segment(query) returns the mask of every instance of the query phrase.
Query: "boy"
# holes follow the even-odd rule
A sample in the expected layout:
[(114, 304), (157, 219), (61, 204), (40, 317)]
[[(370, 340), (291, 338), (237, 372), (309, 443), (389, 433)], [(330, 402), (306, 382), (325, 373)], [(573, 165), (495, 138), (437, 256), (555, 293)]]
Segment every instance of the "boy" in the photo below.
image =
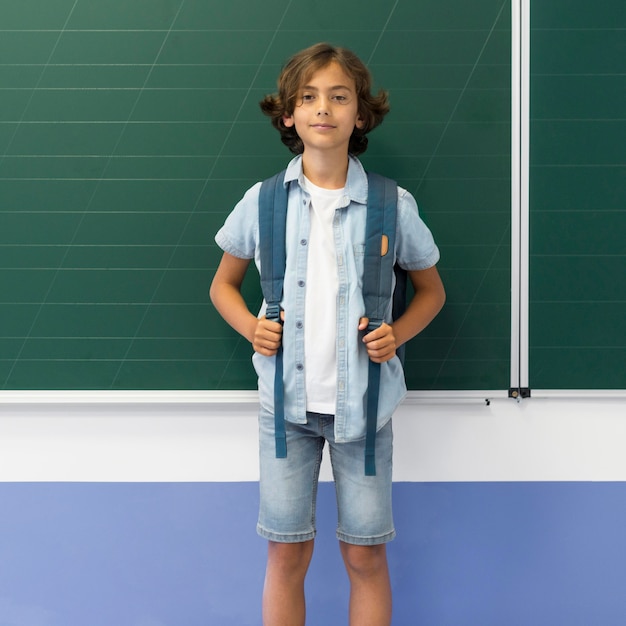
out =
[[(258, 533), (268, 540), (268, 557), (263, 599), (264, 626), (302, 626), (305, 622), (304, 579), (312, 556), (315, 531), (315, 497), (323, 445), (328, 441), (337, 494), (339, 520), (337, 534), (350, 582), (350, 624), (354, 626), (389, 626), (391, 619), (391, 594), (385, 544), (395, 536), (391, 511), (391, 415), (405, 395), (404, 376), (395, 350), (426, 327), (444, 305), (445, 293), (435, 265), (440, 255), (430, 233), (419, 217), (414, 199), (404, 190), (398, 188), (396, 259), (406, 270), (416, 291), (403, 316), (368, 333), (361, 290), (368, 178), (356, 156), (367, 149), (367, 133), (381, 123), (389, 108), (385, 91), (373, 97), (369, 72), (353, 52), (321, 43), (292, 56), (281, 72), (276, 95), (266, 97), (260, 104), (291, 151), (298, 155), (288, 166), (284, 180), (289, 190), (282, 324), (250, 313), (239, 291), (251, 258), (259, 265), (258, 224), (259, 183), (246, 193), (215, 237), (224, 253), (211, 286), (211, 300), (226, 321), (253, 344), (253, 361), (259, 377), (260, 486), (261, 496)], [(376, 476), (364, 475), (365, 410), (368, 358), (382, 364), (376, 444)], [(283, 344), (285, 425), (287, 433), (287, 458), (275, 458), (273, 403), (275, 353)]]

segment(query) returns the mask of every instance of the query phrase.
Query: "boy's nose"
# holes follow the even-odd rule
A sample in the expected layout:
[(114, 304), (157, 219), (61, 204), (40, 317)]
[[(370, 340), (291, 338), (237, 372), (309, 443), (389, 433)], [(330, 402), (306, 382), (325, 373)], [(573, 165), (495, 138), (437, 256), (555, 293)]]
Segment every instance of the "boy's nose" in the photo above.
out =
[(317, 115), (328, 115), (328, 107), (326, 99), (324, 97), (320, 97), (318, 103), (318, 108)]

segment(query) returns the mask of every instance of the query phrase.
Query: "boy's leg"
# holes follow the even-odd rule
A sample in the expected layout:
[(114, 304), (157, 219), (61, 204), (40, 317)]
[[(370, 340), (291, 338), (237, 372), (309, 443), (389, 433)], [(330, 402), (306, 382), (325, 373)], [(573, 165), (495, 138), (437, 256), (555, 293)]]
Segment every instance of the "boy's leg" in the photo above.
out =
[(266, 574), (263, 595), (263, 626), (305, 626), (305, 610), (304, 581), (313, 552), (313, 540), (304, 542), (298, 543), (279, 543), (270, 541), (268, 545), (268, 554)]
[(263, 599), (263, 622), (265, 626), (300, 626), (305, 624), (304, 580), (312, 556), (315, 533), (315, 514), (317, 487), (324, 440), (320, 435), (319, 420), (311, 417), (307, 424), (299, 425), (286, 422), (287, 446), (287, 458), (275, 458), (274, 419), (272, 415), (262, 411), (259, 418), (260, 462), (260, 505), (257, 532), (268, 541), (268, 556)]
[(351, 584), (350, 607), (350, 624), (356, 626), (388, 626), (391, 622), (391, 590), (385, 544), (395, 537), (392, 510), (392, 458), (393, 438), (392, 425), (390, 421), (376, 435), (376, 476), (365, 476), (365, 440), (336, 444), (328, 437), (337, 497), (339, 518), (337, 532), (342, 555)]
[(341, 551), (350, 582), (350, 603), (349, 607), (350, 625), (357, 626), (387, 626), (391, 625), (392, 601), (392, 595), (387, 562), (385, 544), (373, 545), (356, 545), (340, 542)]

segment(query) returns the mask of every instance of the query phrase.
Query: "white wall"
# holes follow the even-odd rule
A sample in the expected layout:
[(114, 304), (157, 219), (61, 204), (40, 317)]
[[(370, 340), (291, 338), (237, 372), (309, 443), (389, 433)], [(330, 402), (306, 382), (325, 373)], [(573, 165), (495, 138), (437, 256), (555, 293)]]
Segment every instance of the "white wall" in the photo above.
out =
[[(257, 481), (256, 403), (254, 394), (239, 394), (242, 401), (194, 399), (192, 395), (182, 402), (166, 395), (157, 402), (147, 402), (144, 396), (117, 396), (116, 402), (91, 394), (4, 394), (0, 398), (0, 481)], [(602, 398), (580, 395), (576, 397), (534, 397), (520, 402), (502, 397), (492, 397), (489, 405), (482, 399), (425, 399), (413, 395), (401, 406), (394, 419), (395, 437), (395, 480), (406, 481), (626, 481), (626, 399), (623, 394)], [(322, 478), (328, 480), (331, 474), (325, 461)]]

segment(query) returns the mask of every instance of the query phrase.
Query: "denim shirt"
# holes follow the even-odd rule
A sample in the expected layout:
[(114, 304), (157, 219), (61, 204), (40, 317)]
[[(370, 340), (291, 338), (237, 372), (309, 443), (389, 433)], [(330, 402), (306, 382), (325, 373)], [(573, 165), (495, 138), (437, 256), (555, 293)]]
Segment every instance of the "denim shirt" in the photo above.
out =
[[(344, 197), (337, 208), (333, 224), (337, 258), (338, 282), (336, 340), (337, 366), (337, 401), (335, 415), (335, 438), (338, 443), (357, 440), (365, 436), (368, 369), (368, 355), (362, 339), (364, 333), (358, 331), (359, 320), (365, 313), (362, 289), (364, 259), (367, 192), (367, 176), (359, 160), (350, 156)], [(286, 170), (285, 185), (289, 186), (286, 239), (286, 265), (282, 306), (285, 312), (283, 339), (285, 419), (295, 423), (306, 423), (304, 324), (316, 324), (314, 319), (304, 319), (307, 275), (310, 197), (303, 188), (302, 156), (298, 156), (291, 161)], [(423, 270), (434, 266), (439, 259), (439, 252), (431, 233), (419, 216), (415, 199), (405, 190), (398, 187), (397, 231), (394, 255), (401, 267), (408, 270)], [(257, 183), (245, 193), (215, 237), (217, 244), (228, 253), (241, 259), (254, 259), (260, 271), (258, 215), (258, 197), (261, 183)], [(397, 356), (382, 364), (378, 416), (378, 430), (384, 426), (407, 393), (402, 366)], [(273, 413), (273, 398), (275, 358), (254, 353), (252, 358), (258, 377), (260, 409)], [(391, 322), (391, 301), (385, 320)], [(264, 302), (259, 315), (264, 315)]]

